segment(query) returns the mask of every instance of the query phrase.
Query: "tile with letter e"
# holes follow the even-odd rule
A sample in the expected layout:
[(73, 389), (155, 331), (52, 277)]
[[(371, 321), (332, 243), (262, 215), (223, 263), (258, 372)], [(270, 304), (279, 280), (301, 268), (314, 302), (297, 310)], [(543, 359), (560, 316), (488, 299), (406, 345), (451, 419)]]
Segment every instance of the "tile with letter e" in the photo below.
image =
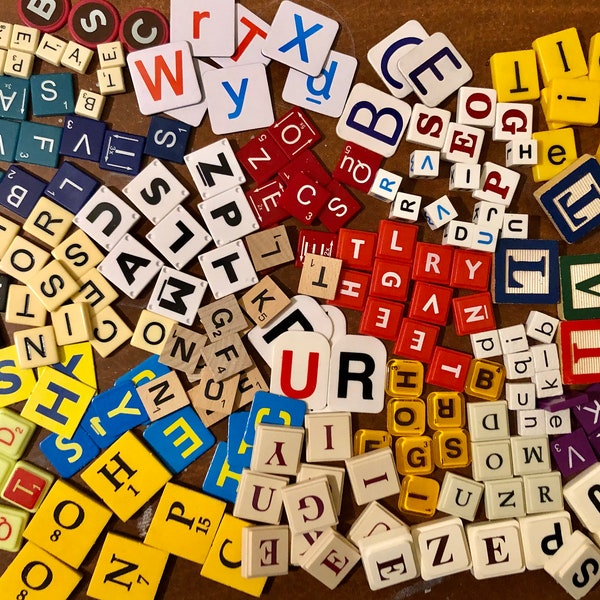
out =
[(533, 178), (535, 182), (544, 182), (552, 179), (577, 160), (578, 154), (574, 131), (573, 127), (564, 127), (560, 129), (545, 131), (540, 131), (532, 133), (532, 138), (538, 142), (538, 162), (532, 169)]
[(4, 119), (9, 119), (18, 121), (22, 121), (27, 118), (30, 95), (30, 89), (29, 80), (16, 78), (2, 75), (0, 79), (0, 117)]
[(600, 165), (595, 157), (588, 154), (584, 154), (535, 191), (534, 195), (556, 228), (563, 239), (569, 243), (577, 242), (600, 226)]
[(25, 121), (21, 123), (16, 153), (16, 160), (19, 162), (50, 167), (56, 167), (58, 163), (60, 145), (63, 128), (50, 125)]
[(25, 452), (27, 446), (36, 428), (35, 424), (28, 419), (23, 417), (19, 413), (7, 408), (0, 408), (0, 454), (8, 457), (14, 460), (18, 460)]
[(113, 513), (100, 503), (70, 484), (59, 479), (53, 486), (40, 507), (28, 525), (24, 533), (25, 538), (55, 556), (73, 568), (79, 568), (111, 517)]
[(144, 544), (157, 548), (199, 564), (204, 563), (225, 511), (226, 506), (224, 502), (183, 486), (169, 482), (164, 488), (159, 502), (144, 540)]
[(25, 598), (44, 597), (40, 594), (55, 600), (66, 600), (72, 593), (81, 579), (81, 574), (33, 543), (27, 543), (0, 577), (0, 585), (7, 597), (14, 598), (21, 597)]
[(2, 523), (3, 535), (0, 541), (0, 550), (11, 552), (19, 552), (23, 541), (23, 531), (29, 518), (28, 512), (15, 507), (3, 506), (0, 509), (0, 523)]
[(72, 115), (65, 118), (62, 137), (59, 152), (61, 155), (95, 162), (99, 162), (102, 151), (102, 146), (107, 126), (105, 122), (87, 118), (80, 116)]
[(143, 434), (144, 439), (151, 447), (160, 460), (174, 473), (178, 473), (182, 471), (200, 456), (210, 449), (215, 443), (214, 437), (191, 407), (187, 406), (176, 411), (154, 422), (146, 428)]
[(159, 585), (166, 565), (169, 554), (162, 550), (152, 547), (141, 542), (119, 534), (109, 532), (105, 538), (86, 593), (93, 598), (101, 599), (122, 597), (124, 592), (128, 598), (150, 599), (155, 597)]
[(50, 489), (55, 479), (53, 474), (24, 460), (20, 460), (13, 464), (11, 460), (12, 469), (2, 483), (2, 488), (0, 492), (0, 497), (5, 501), (33, 513), (37, 511)]
[(126, 521), (148, 501), (170, 480), (171, 476), (169, 472), (143, 443), (131, 432), (126, 432), (80, 474), (82, 479), (107, 505), (122, 521)]
[(104, 135), (99, 163), (100, 168), (132, 176), (136, 175), (140, 172), (145, 141), (145, 137), (129, 133), (107, 129)]
[(69, 478), (89, 464), (92, 460), (98, 456), (100, 450), (83, 429), (79, 426), (71, 438), (67, 439), (54, 433), (43, 439), (39, 444), (40, 450), (62, 478)]
[(289, 562), (290, 542), (289, 538), (290, 534), (289, 529), (286, 525), (277, 526), (260, 526), (246, 527), (242, 529), (242, 573), (245, 578), (251, 578), (261, 576), (273, 576), (284, 575), (288, 573)]
[(494, 259), (494, 302), (504, 304), (508, 303), (523, 304), (554, 304), (558, 302), (560, 297), (559, 280), (558, 242), (553, 240), (535, 240), (501, 239), (498, 244)]
[(181, 164), (183, 161), (191, 131), (190, 125), (181, 121), (164, 117), (159, 115), (153, 115), (151, 119), (148, 131), (146, 137), (146, 141), (144, 149), (144, 154), (156, 158)]
[(558, 308), (562, 318), (567, 320), (586, 319), (592, 319), (600, 317), (600, 295), (595, 287), (600, 283), (600, 254), (586, 254), (588, 255), (560, 256), (561, 302)]
[(32, 108), (33, 115), (38, 117), (45, 116), (68, 115), (74, 112), (75, 105), (73, 87), (73, 77), (71, 73), (52, 73), (54, 74), (33, 75), (30, 79), (30, 88)]

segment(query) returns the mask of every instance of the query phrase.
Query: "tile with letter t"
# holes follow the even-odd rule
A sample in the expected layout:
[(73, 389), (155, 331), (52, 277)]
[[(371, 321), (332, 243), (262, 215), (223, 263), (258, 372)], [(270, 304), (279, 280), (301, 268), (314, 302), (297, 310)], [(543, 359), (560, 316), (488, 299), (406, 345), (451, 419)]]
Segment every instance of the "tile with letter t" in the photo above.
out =
[(516, 102), (539, 99), (540, 91), (538, 76), (538, 70), (535, 51), (532, 49), (508, 52), (500, 52), (493, 54), (490, 60), (491, 77), (493, 86), (497, 93), (498, 103)]
[(280, 4), (262, 49), (263, 54), (294, 69), (315, 77), (319, 75), (325, 63), (340, 25), (335, 21), (298, 4), (286, 0)]
[(191, 128), (188, 124), (178, 120), (168, 118), (158, 115), (153, 115), (151, 119), (144, 148), (144, 154), (156, 158), (182, 164), (191, 132)]
[(263, 64), (257, 64), (236, 66), (213, 70), (204, 74), (203, 81), (207, 99), (209, 117), (213, 134), (222, 135), (255, 129), (260, 129), (268, 127), (275, 121), (266, 69)]
[(216, 441), (213, 435), (203, 423), (192, 407), (186, 406), (154, 422), (146, 428), (143, 434), (144, 439), (154, 451), (160, 460), (174, 473), (179, 473), (212, 447)]
[(86, 118), (81, 116), (72, 115), (65, 118), (62, 137), (59, 152), (61, 155), (95, 162), (99, 162), (102, 151), (102, 146), (107, 126), (105, 122)]
[(494, 270), (495, 280), (493, 294), (495, 303), (538, 304), (556, 304), (560, 298), (559, 279), (558, 242), (553, 240), (535, 240), (501, 239), (498, 243), (494, 259)]
[(55, 478), (55, 476), (49, 472), (26, 461), (21, 460), (14, 463), (10, 461), (12, 468), (5, 479), (3, 477), (2, 486), (0, 493), (0, 498), (18, 507), (33, 513), (37, 511), (50, 490)]
[[(109, 532), (105, 538), (87, 590), (88, 595), (93, 598), (100, 598), (117, 597), (125, 586), (130, 597), (151, 598), (155, 596), (170, 554), (166, 552), (120, 534)], [(125, 565), (126, 572), (119, 571), (115, 572), (115, 565)]]
[(16, 152), (16, 160), (19, 162), (50, 167), (56, 167), (58, 164), (60, 144), (63, 130), (61, 127), (39, 123), (24, 121), (21, 124)]
[(580, 383), (593, 384), (597, 382), (600, 371), (600, 319), (586, 319), (585, 320), (561, 321), (559, 328), (559, 345), (561, 360), (562, 378), (563, 384), (576, 384)]
[(73, 87), (73, 77), (71, 73), (53, 73), (55, 74), (33, 75), (30, 79), (30, 87), (32, 107), (33, 116), (44, 116), (67, 115), (74, 113), (75, 105)]
[(107, 505), (122, 521), (126, 521), (159, 491), (171, 479), (171, 474), (133, 433), (128, 432), (123, 435), (81, 473), (82, 479)]

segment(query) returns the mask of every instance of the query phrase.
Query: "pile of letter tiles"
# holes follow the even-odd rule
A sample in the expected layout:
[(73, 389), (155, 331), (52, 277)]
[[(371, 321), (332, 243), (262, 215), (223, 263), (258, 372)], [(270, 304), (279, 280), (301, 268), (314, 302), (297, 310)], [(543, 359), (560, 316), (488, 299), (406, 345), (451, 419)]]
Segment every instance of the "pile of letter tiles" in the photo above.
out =
[[(155, 598), (170, 554), (199, 564), (198, 575), (259, 597), (268, 579), (299, 566), (332, 590), (360, 563), (373, 591), (422, 577), (426, 581), (469, 570), (478, 580), (543, 568), (573, 598), (581, 598), (600, 578), (600, 254), (560, 256), (558, 240), (528, 238), (528, 217), (513, 206), (525, 167), (540, 184), (534, 195), (564, 241), (576, 244), (600, 225), (600, 167), (597, 155), (578, 155), (574, 128), (598, 124), (600, 98), (600, 33), (590, 39), (587, 59), (575, 27), (536, 39), (529, 50), (495, 53), (490, 60), (493, 88), (467, 87), (473, 73), (453, 43), (441, 32), (429, 34), (417, 20), (407, 21), (369, 50), (367, 60), (381, 78), (381, 89), (353, 81), (359, 60), (332, 49), (340, 24), (297, 3), (283, 0), (271, 25), (234, 0), (171, 0), (170, 22), (155, 9), (136, 9), (122, 19), (109, 1), (20, 2), (21, 23), (0, 23), (0, 160), (8, 164), (0, 183), (0, 313), (16, 330), (0, 351), (0, 550), (16, 554), (0, 578), (2, 598), (66, 600), (81, 584), (81, 566), (94, 545), (100, 548), (86, 592), (90, 598)], [(381, 168), (404, 139), (419, 146), (406, 166), (407, 178), (438, 178), (441, 160), (451, 164), (448, 192), (473, 196), (472, 221), (461, 221), (448, 194), (422, 207), (422, 197), (404, 190), (402, 175)], [(148, 123), (147, 136), (111, 129), (104, 121), (106, 96), (132, 92)], [(129, 344), (148, 353), (146, 359), (102, 390), (95, 375), (105, 358)], [(326, 169), (313, 150), (321, 138), (310, 111), (335, 119), (344, 147), (336, 165)], [(255, 136), (238, 150), (226, 137), (200, 148), (190, 148), (190, 135), (206, 116), (213, 133), (222, 136), (255, 129)], [(495, 304), (551, 305), (561, 318), (532, 309), (526, 322), (497, 328)], [(268, 77), (270, 60), (290, 67), (281, 97), (294, 107), (276, 120)], [(157, 499), (143, 540), (110, 531), (110, 518), (127, 521)], [(389, 215), (374, 232), (355, 229), (350, 221), (369, 203), (388, 203)], [(209, 450), (213, 455), (200, 491), (180, 484), (176, 477)], [(117, 192), (86, 172), (84, 160), (130, 178)], [(124, 297), (135, 299), (151, 291), (132, 330), (119, 311)], [(293, 262), (301, 271), (295, 296), (277, 281), (277, 267)], [(363, 511), (348, 530), (337, 530), (343, 500), (350, 496)], [(352, 413), (381, 413), (386, 428), (353, 430)], [(48, 469), (24, 460), (37, 427), (48, 430), (38, 445)], [(441, 345), (447, 327), (471, 341), (471, 354)], [(483, 150), (488, 137), (506, 147), (504, 165), (485, 160)], [(93, 60), (97, 62), (97, 91), (77, 88)], [(197, 189), (186, 189), (168, 163), (184, 164)], [(539, 101), (549, 130), (533, 132), (533, 102)], [(27, 163), (56, 169), (49, 182), (29, 173)], [(419, 242), (420, 226), (440, 231), (440, 243)], [(361, 312), (357, 333), (347, 332), (346, 310)], [(218, 442), (210, 427), (226, 419), (227, 438)], [(456, 93), (456, 114), (438, 106)], [(284, 222), (300, 226), (294, 248)], [(37, 60), (52, 66), (52, 73), (34, 74)], [(135, 230), (144, 218), (151, 228), (142, 240)], [(53, 34), (68, 22), (71, 41)], [(58, 115), (65, 119), (62, 128), (43, 121)], [(572, 531), (572, 514), (583, 528)]]

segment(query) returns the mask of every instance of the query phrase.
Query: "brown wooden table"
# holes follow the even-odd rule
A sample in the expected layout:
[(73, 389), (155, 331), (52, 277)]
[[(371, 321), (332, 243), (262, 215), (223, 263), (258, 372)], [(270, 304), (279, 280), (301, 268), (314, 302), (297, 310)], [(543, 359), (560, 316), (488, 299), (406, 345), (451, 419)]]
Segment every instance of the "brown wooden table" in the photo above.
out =
[[(527, 49), (536, 37), (573, 26), (577, 28), (586, 51), (591, 36), (596, 32), (600, 11), (594, 2), (582, 3), (533, 0), (521, 5), (511, 1), (483, 2), (451, 0), (426, 4), (360, 0), (302, 0), (302, 4), (337, 20), (341, 25), (334, 49), (358, 57), (359, 67), (355, 80), (385, 89), (366, 59), (368, 49), (410, 18), (419, 20), (428, 32), (442, 31), (450, 38), (475, 72), (470, 85), (491, 86), (489, 59), (494, 52)], [(362, 568), (355, 568), (350, 577), (332, 593), (300, 569), (292, 569), (290, 575), (269, 581), (265, 593), (267, 597), (313, 598), (320, 595), (338, 599), (375, 597), (400, 600), (414, 596), (437, 600), (521, 597), (567, 598), (566, 594), (542, 571), (478, 582), (468, 572), (427, 583), (419, 579), (375, 593), (369, 590)], [(200, 565), (171, 557), (157, 597), (166, 600), (239, 597), (239, 593), (199, 576)], [(103, 116), (112, 128), (145, 135), (150, 119), (139, 114), (130, 82), (127, 78), (127, 94), (109, 98)], [(519, 168), (524, 180), (510, 210), (530, 214), (530, 238), (558, 238), (557, 232), (542, 212), (532, 195), (535, 186), (529, 168)], [(100, 390), (109, 388), (116, 378), (148, 356), (144, 351), (126, 345), (108, 359), (95, 358)], [(332, 170), (344, 144), (335, 134), (336, 120), (313, 113), (313, 118), (324, 137), (315, 150), (324, 164)], [(376, 230), (379, 220), (387, 216), (388, 206), (360, 193), (355, 193), (366, 208), (348, 225), (356, 229)], [(447, 192), (449, 164), (442, 164), (440, 178), (433, 181), (405, 180), (404, 189), (432, 200)], [(530, 309), (535, 308), (555, 314), (555, 306), (505, 306), (495, 308), (498, 327), (523, 322)], [(275, 112), (278, 117), (291, 107), (280, 98), (288, 68), (273, 62), (269, 68)], [(175, 479), (199, 490), (212, 455), (210, 451)], [(403, 141), (397, 153), (384, 164), (386, 169), (407, 175), (409, 154), (415, 146)], [(576, 128), (579, 153), (595, 153), (600, 139), (596, 128)], [(129, 177), (99, 170), (92, 162), (81, 165), (110, 188), (121, 190)], [(132, 329), (149, 296), (145, 295), (134, 301), (121, 299), (118, 307)], [(339, 529), (344, 534), (360, 512), (346, 487)], [(280, 3), (274, 0), (247, 0), (246, 6), (270, 23)], [(571, 247), (561, 242), (561, 253), (578, 254), (598, 251), (600, 232)], [(82, 567), (84, 577), (73, 598), (84, 598), (100, 546), (98, 542)], [(216, 140), (206, 120), (192, 134), (189, 150), (197, 149)], [(292, 266), (285, 266), (273, 275), (292, 293), (296, 292), (300, 272)], [(385, 428), (385, 414), (353, 416), (354, 427)], [(124, 525), (114, 518), (109, 529), (139, 537), (141, 512)], [(38, 431), (26, 457), (37, 464), (52, 469), (36, 445), (48, 432)], [(451, 194), (459, 210), (459, 218), (470, 221), (472, 201), (468, 194)], [(445, 346), (470, 351), (468, 340), (454, 336), (452, 328), (448, 328), (440, 341)], [(484, 155), (487, 159), (503, 164), (504, 144), (485, 142)], [(95, 89), (97, 62), (95, 58), (86, 75), (77, 77), (77, 88)], [(19, 22), (14, 2), (4, 2), (0, 21)], [(534, 102), (534, 130), (545, 130), (545, 122), (538, 102)], [(441, 232), (432, 232), (422, 223), (420, 239), (440, 243)], [(346, 310), (349, 332), (357, 333), (360, 314)], [(195, 189), (187, 170), (182, 165), (172, 165), (190, 190)], [(228, 136), (236, 148), (243, 145), (256, 131)], [(121, 16), (139, 4), (129, 0), (115, 0)], [(34, 167), (30, 170), (49, 181), (54, 169)], [(152, 6), (168, 15), (168, 0), (151, 0)], [(226, 428), (224, 421), (212, 428), (218, 439), (225, 440)], [(0, 569), (4, 569), (14, 556), (0, 551)], [(290, 218), (285, 224), (294, 241), (298, 223)], [(49, 72), (57, 70), (37, 60), (34, 72)], [(184, 204), (195, 211), (199, 195), (193, 194)], [(62, 126), (63, 118), (54, 117), (35, 120)], [(146, 222), (133, 231), (140, 238), (149, 230)], [(16, 327), (3, 324), (5, 338), (11, 335)], [(383, 503), (394, 510), (396, 498), (388, 498)], [(454, 97), (441, 106), (455, 110)], [(58, 34), (69, 40), (66, 28)], [(411, 517), (402, 515), (408, 523), (417, 522)], [(199, 266), (191, 270), (199, 275)]]

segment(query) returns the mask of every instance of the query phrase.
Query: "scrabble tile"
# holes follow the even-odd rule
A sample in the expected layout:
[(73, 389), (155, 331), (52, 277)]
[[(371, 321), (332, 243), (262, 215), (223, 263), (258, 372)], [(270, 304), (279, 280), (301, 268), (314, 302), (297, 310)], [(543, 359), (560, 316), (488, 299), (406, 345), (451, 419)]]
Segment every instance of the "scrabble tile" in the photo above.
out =
[(471, 356), (467, 354), (448, 349), (441, 346), (436, 346), (431, 360), (430, 367), (426, 375), (426, 383), (439, 386), (450, 390), (460, 392), (464, 391), (465, 382), (471, 360)]
[(327, 462), (345, 460), (352, 456), (352, 431), (350, 413), (346, 412), (328, 413), (312, 413), (305, 416), (304, 425), (306, 432), (306, 461), (311, 462)]
[(207, 365), (212, 372), (216, 381), (221, 381), (247, 368), (251, 365), (250, 359), (238, 334), (229, 334), (202, 349), (202, 355)]
[(144, 154), (160, 159), (179, 163), (183, 163), (191, 130), (188, 124), (178, 120), (168, 118), (158, 115), (153, 115), (151, 118), (144, 149)]
[(525, 493), (525, 501), (527, 514), (531, 514), (544, 513), (558, 511), (563, 509), (562, 478), (561, 472), (555, 471), (548, 473), (528, 475), (523, 477), (523, 482)]
[(118, 40), (113, 42), (107, 42), (98, 44), (96, 48), (101, 68), (112, 67), (124, 67), (126, 64), (125, 55), (122, 43)]
[(306, 229), (299, 230), (298, 244), (294, 266), (301, 269), (306, 254), (317, 254), (329, 257), (335, 257), (337, 250), (337, 233), (322, 232)]
[(45, 326), (47, 318), (47, 310), (35, 294), (30, 289), (27, 285), (10, 284), (7, 295), (5, 319), (7, 323), (26, 325), (33, 327)]
[(105, 186), (101, 186), (80, 211), (75, 215), (73, 222), (98, 244), (108, 251), (112, 250), (136, 222), (140, 217), (139, 213), (131, 208), (113, 192)]
[(20, 131), (20, 122), (6, 121), (3, 120), (0, 124), (0, 159), (7, 162), (11, 162), (15, 160), (17, 147)]
[(264, 184), (274, 177), (289, 161), (288, 157), (271, 134), (266, 130), (256, 137), (254, 137), (241, 148), (236, 154), (237, 159), (251, 177), (259, 184)]
[(66, 478), (71, 477), (97, 457), (100, 451), (98, 447), (85, 432), (82, 428), (78, 428), (73, 436), (69, 439), (55, 434), (51, 434), (42, 440), (39, 445), (40, 450), (52, 465), (61, 477)]
[(114, 444), (81, 473), (81, 477), (87, 484), (107, 505), (123, 521), (127, 520), (149, 500), (171, 477), (170, 473), (132, 433), (126, 432)]
[(533, 41), (532, 46), (536, 54), (544, 85), (548, 85), (553, 80), (557, 78), (578, 78), (588, 74), (587, 65), (576, 29), (573, 27), (537, 38)]
[(517, 102), (525, 100), (535, 100), (539, 98), (540, 91), (537, 72), (536, 55), (534, 49), (494, 53), (490, 59), (490, 64), (493, 88), (497, 91), (498, 102)]
[[(101, 598), (121, 593), (121, 587), (125, 586), (129, 594), (133, 594), (138, 597), (153, 597), (156, 593), (164, 571), (169, 556), (167, 552), (149, 546), (137, 540), (119, 534), (108, 532), (103, 544), (87, 590), (90, 597)], [(120, 565), (125, 565), (126, 571), (120, 570), (115, 571), (115, 562)]]
[[(587, 472), (597, 461), (589, 441), (583, 429), (579, 428), (569, 434), (565, 434), (553, 439), (550, 445), (552, 456), (563, 476), (568, 477), (579, 474), (583, 471)], [(565, 498), (569, 499), (565, 492)]]
[(480, 128), (462, 124), (450, 123), (445, 141), (441, 151), (441, 159), (447, 161), (454, 163), (460, 163), (475, 164), (479, 162), (479, 158), (485, 136), (485, 130)]
[(390, 433), (395, 436), (420, 436), (425, 432), (426, 422), (426, 403), (419, 398), (408, 398), (390, 398), (387, 404), (387, 428)]
[(236, 333), (244, 331), (249, 326), (234, 295), (228, 295), (217, 301), (201, 307), (197, 312), (208, 336), (211, 341), (220, 339), (224, 335), (230, 333)]
[(0, 267), (4, 273), (17, 280), (26, 283), (40, 271), (50, 256), (49, 253), (39, 247), (21, 236), (17, 235), (10, 244), (7, 249), (0, 262)]
[(286, 307), (290, 301), (288, 297), (285, 293), (269, 276), (266, 276), (241, 297), (240, 301), (242, 306), (250, 318), (260, 327), (264, 327)]
[(36, 595), (40, 598), (42, 593), (57, 600), (66, 600), (77, 586), (81, 578), (81, 574), (68, 566), (53, 556), (32, 543), (27, 543), (0, 577), (0, 584), (10, 597), (16, 597), (25, 591), (25, 597)]
[(302, 558), (301, 567), (326, 586), (332, 590), (344, 579), (360, 559), (360, 554), (357, 549), (340, 534), (331, 528), (319, 537)]
[(284, 476), (257, 472), (247, 469), (243, 469), (233, 511), (235, 517), (247, 519), (262, 523), (277, 525), (281, 521), (283, 506), (283, 497), (282, 492), (288, 485), (289, 479)]
[(594, 397), (586, 402), (580, 404), (572, 409), (571, 412), (581, 427), (589, 434), (593, 433), (600, 428), (600, 403), (596, 397)]
[(577, 321), (563, 321), (559, 326), (559, 347), (561, 355), (562, 379), (564, 384), (581, 383), (594, 383), (597, 378), (598, 367), (597, 362), (597, 350), (598, 346), (597, 339), (599, 322), (596, 318)]
[(61, 60), (61, 66), (63, 66), (74, 71), (79, 74), (85, 74), (94, 54), (92, 50), (72, 40), (68, 41), (68, 42)]
[(295, 106), (278, 119), (268, 130), (271, 135), (287, 156), (291, 162), (278, 172), (285, 180), (289, 180), (293, 174), (299, 170), (304, 172), (310, 177), (322, 185), (327, 185), (330, 181), (330, 175), (310, 150), (321, 138), (321, 134), (306, 112)]
[[(521, 540), (518, 522), (515, 518), (491, 522), (470, 524), (465, 527), (472, 558), (472, 573), (477, 580), (522, 572), (525, 568), (525, 564), (521, 544)], [(490, 543), (490, 539), (495, 542), (495, 544)]]
[(399, 482), (391, 448), (384, 448), (346, 459), (346, 467), (351, 485), (355, 502), (361, 506), (372, 501), (393, 495), (399, 491)]
[(20, 369), (49, 365), (58, 362), (58, 351), (52, 326), (44, 326), (17, 331), (13, 335), (17, 353), (17, 363)]
[(570, 513), (561, 510), (547, 514), (529, 515), (518, 520), (521, 534), (523, 552), (527, 569), (532, 570), (541, 569), (546, 561), (555, 554), (558, 549), (563, 546), (565, 541), (571, 534), (572, 530)]
[(59, 149), (63, 128), (51, 125), (24, 121), (21, 125), (16, 151), (17, 160), (20, 162), (49, 167), (55, 167), (58, 165)]
[(7, 76), (0, 76), (0, 93), (3, 100), (0, 110), (0, 116), (3, 118), (21, 121), (26, 120), (30, 94), (29, 81), (25, 79), (20, 79)]
[(18, 552), (21, 547), (23, 539), (23, 533), (29, 516), (28, 512), (21, 509), (3, 505), (0, 509), (0, 521), (2, 524), (3, 537), (0, 541), (0, 549), (9, 552)]
[(383, 160), (381, 155), (357, 143), (350, 143), (346, 144), (343, 150), (333, 173), (335, 179), (352, 187), (368, 193)]
[[(106, 123), (93, 120), (85, 115), (66, 117), (63, 129), (63, 135), (61, 139), (60, 154), (67, 156), (96, 162), (100, 160), (104, 135), (107, 128)], [(72, 199), (72, 204), (81, 208), (82, 204), (80, 198)], [(80, 204), (74, 204), (78, 199)], [(71, 212), (78, 212), (74, 208)]]
[(61, 242), (66, 235), (71, 225), (73, 217), (70, 211), (57, 204), (47, 197), (42, 196), (27, 219), (23, 226), (24, 230), (33, 235), (38, 239), (43, 242), (54, 248)]
[[(354, 85), (350, 93), (343, 112), (336, 127), (336, 134), (344, 140), (361, 146), (385, 157), (391, 157), (397, 149), (410, 117), (410, 106), (403, 101), (363, 83), (359, 83)], [(366, 127), (356, 119), (360, 110), (366, 110), (371, 114), (377, 113), (384, 108), (387, 116), (394, 120), (395, 126), (391, 136), (388, 132), (384, 133), (377, 130), (377, 121)]]
[(532, 169), (533, 177), (535, 182), (542, 182), (550, 180), (577, 160), (577, 152), (573, 128), (563, 128), (563, 129), (551, 131), (534, 133), (532, 137), (538, 142), (538, 164)]
[(12, 469), (6, 478), (2, 482), (2, 488), (0, 492), (0, 497), (4, 500), (25, 510), (32, 513), (36, 512), (42, 503), (53, 483), (55, 478), (53, 474), (30, 463), (24, 460), (20, 460), (13, 464)]
[(179, 379), (174, 371), (171, 371), (166, 374), (155, 378), (136, 387), (141, 400), (151, 421), (155, 421), (168, 415), (189, 404), (189, 400)]
[(0, 25), (0, 48), (5, 49), (9, 49), (12, 36), (13, 23), (2, 22)]
[(470, 521), (474, 521), (484, 490), (484, 484), (448, 471), (445, 475), (441, 486), (437, 506), (437, 510)]
[(55, 556), (73, 568), (79, 568), (86, 556), (108, 522), (112, 514), (106, 507), (66, 482), (60, 480), (55, 483), (25, 530), (23, 537)]
[(7, 408), (0, 408), (0, 454), (15, 460), (18, 460), (25, 452), (27, 446), (36, 428), (34, 423), (15, 412)]
[(145, 138), (141, 136), (119, 131), (109, 129), (105, 132), (99, 164), (101, 169), (107, 170), (132, 176), (136, 175), (140, 172), (143, 155), (143, 150), (145, 143)]
[(106, 97), (100, 94), (87, 90), (82, 90), (79, 91), (74, 111), (75, 115), (92, 120), (99, 121), (101, 117), (104, 107), (106, 101)]
[(20, 226), (4, 216), (0, 216), (0, 250), (3, 255), (10, 246), (13, 241), (19, 232)]
[(5, 59), (3, 71), (4, 75), (11, 76), (15, 78), (29, 79), (33, 71), (35, 54), (18, 50), (9, 49)]
[(73, 76), (69, 73), (54, 73), (56, 74), (34, 75), (30, 78), (30, 87), (32, 107), (33, 116), (52, 116), (73, 114), (75, 106), (73, 87)]
[(38, 44), (40, 35), (40, 31), (33, 27), (29, 27), (15, 23), (12, 28), (10, 43), (10, 48), (24, 52), (34, 54)]
[[(251, 257), (254, 267), (258, 271), (263, 271), (290, 262), (294, 260), (294, 255), (285, 226), (277, 226), (262, 231), (258, 231), (245, 236), (245, 241)], [(257, 225), (256, 221), (248, 220), (244, 218), (249, 223), (254, 223)], [(251, 227), (255, 230), (258, 227)]]
[(471, 445), (473, 478), (478, 481), (487, 481), (497, 479), (504, 479), (512, 476), (512, 466), (510, 444), (508, 438), (499, 440), (480, 442), (473, 442)]
[(426, 221), (431, 230), (435, 230), (446, 225), (459, 215), (447, 195), (444, 195), (428, 205), (424, 207), (422, 211)]

